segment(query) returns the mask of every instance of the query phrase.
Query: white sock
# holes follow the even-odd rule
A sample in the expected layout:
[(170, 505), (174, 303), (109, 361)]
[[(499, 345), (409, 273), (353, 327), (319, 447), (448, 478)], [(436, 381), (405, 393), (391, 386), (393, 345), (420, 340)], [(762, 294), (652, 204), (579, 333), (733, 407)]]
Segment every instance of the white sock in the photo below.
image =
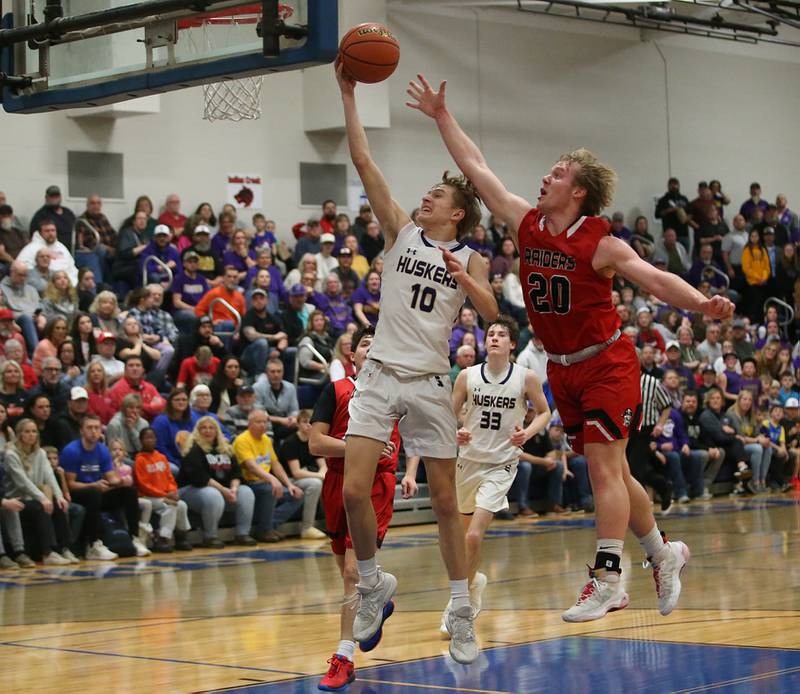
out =
[(468, 579), (462, 579), (458, 580), (451, 580), (450, 583), (451, 597), (453, 609), (456, 610), (463, 606), (470, 606), (469, 595)]
[(355, 642), (350, 640), (341, 640), (336, 650), (336, 654), (345, 657), (352, 662), (354, 658), (354, 654), (356, 646)]
[(377, 560), (374, 555), (372, 558), (364, 560), (356, 560), (359, 577), (359, 583), (368, 586), (376, 586), (378, 579), (378, 569)]
[(649, 533), (643, 537), (639, 538), (639, 542), (643, 549), (648, 560), (651, 560), (659, 555), (665, 544), (664, 540), (656, 523)]

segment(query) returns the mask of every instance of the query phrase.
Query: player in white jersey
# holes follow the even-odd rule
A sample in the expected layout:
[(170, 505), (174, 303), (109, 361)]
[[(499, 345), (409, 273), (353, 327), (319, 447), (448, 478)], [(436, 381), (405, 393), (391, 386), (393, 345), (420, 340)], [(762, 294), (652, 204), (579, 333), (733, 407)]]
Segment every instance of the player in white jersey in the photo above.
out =
[[(466, 547), (471, 605), (476, 615), (481, 610), (481, 594), (486, 585), (486, 576), (478, 571), (482, 541), (495, 513), (508, 508), (507, 494), (515, 478), (521, 446), (531, 437), (544, 430), (550, 419), (550, 410), (540, 382), (533, 371), (510, 362), (510, 355), (518, 340), (519, 330), (515, 321), (502, 315), (488, 326), (485, 338), (487, 362), (461, 370), (454, 385), (452, 403), (457, 417), (463, 416), (463, 423), (458, 432), (459, 449), (456, 476), (458, 504), (466, 532)], [(527, 427), (523, 427), (529, 400), (537, 413)], [(447, 625), (448, 606), (443, 614), (440, 631), (449, 637)]]
[(498, 312), (485, 261), (457, 240), (480, 222), (480, 205), (469, 180), (446, 175), (423, 196), (415, 224), (393, 197), (387, 183), (371, 156), (354, 98), (354, 84), (337, 65), (337, 79), (341, 89), (350, 154), (385, 237), (380, 316), (367, 362), (361, 369), (350, 405), (345, 457), (344, 502), (359, 575), (360, 601), (353, 627), (354, 639), (365, 642), (381, 627), (385, 608), (397, 589), (397, 578), (377, 567), (376, 520), (370, 494), (377, 462), (397, 420), (407, 456), (424, 457), (433, 509), (439, 524), (440, 549), (449, 575), (453, 607), (450, 611), (451, 656), (462, 664), (474, 661), (479, 651), (473, 628), (473, 611), (470, 607), (464, 537), (458, 512), (454, 480), (457, 423), (452, 409), (448, 339), (459, 311), (467, 296), (486, 321), (496, 319)]

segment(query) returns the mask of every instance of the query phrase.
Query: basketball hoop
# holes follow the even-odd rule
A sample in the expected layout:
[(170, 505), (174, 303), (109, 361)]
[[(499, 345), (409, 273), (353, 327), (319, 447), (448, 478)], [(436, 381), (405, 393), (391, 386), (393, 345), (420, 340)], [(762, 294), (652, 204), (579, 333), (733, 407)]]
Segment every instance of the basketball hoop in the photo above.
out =
[[(229, 120), (234, 122), (259, 119), (261, 114), (261, 92), (263, 76), (257, 75), (203, 85), (204, 103), (203, 119), (213, 122), (217, 120)], [(261, 19), (261, 3), (230, 8), (219, 12), (198, 14), (178, 21), (177, 30), (201, 28), (203, 47), (208, 51), (215, 50), (214, 27), (235, 27), (249, 25), (255, 26)], [(291, 17), (294, 11), (291, 6), (280, 3), (278, 7), (278, 15), (281, 21)]]

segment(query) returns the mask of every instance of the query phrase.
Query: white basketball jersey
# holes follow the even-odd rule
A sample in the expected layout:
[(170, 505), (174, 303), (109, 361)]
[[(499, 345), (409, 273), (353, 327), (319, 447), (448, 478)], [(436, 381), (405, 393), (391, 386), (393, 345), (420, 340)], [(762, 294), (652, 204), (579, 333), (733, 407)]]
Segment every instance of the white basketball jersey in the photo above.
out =
[(444, 374), (449, 372), (449, 341), (454, 323), (466, 298), (466, 293), (447, 271), (440, 248), (445, 248), (453, 252), (465, 268), (473, 251), (458, 241), (442, 242), (427, 239), (421, 229), (410, 223), (401, 229), (393, 246), (384, 256), (379, 319), (376, 328), (376, 333), (369, 352), (369, 357), (379, 361), (402, 376), (411, 377), (429, 374)]
[(527, 405), (525, 380), (528, 369), (515, 364), (510, 364), (507, 372), (500, 376), (490, 376), (487, 363), (466, 368), (467, 384), (466, 414), (463, 425), (472, 435), (470, 443), (459, 448), (459, 456), (471, 461), (493, 465), (514, 462), (519, 458), (520, 449), (512, 445), (509, 440), (514, 431), (516, 425), (523, 426)]

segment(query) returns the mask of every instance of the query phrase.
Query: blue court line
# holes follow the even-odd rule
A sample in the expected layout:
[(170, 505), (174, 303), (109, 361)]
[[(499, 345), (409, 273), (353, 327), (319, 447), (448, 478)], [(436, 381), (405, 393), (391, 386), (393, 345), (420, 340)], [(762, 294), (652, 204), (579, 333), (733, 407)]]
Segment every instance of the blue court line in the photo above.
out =
[(98, 656), (140, 660), (189, 665), (261, 672), (304, 677), (309, 675), (307, 673), (249, 666), (230, 665), (168, 658), (103, 652), (72, 648), (43, 646), (8, 642), (10, 643), (0, 643), (0, 646), (16, 648), (51, 651)]

